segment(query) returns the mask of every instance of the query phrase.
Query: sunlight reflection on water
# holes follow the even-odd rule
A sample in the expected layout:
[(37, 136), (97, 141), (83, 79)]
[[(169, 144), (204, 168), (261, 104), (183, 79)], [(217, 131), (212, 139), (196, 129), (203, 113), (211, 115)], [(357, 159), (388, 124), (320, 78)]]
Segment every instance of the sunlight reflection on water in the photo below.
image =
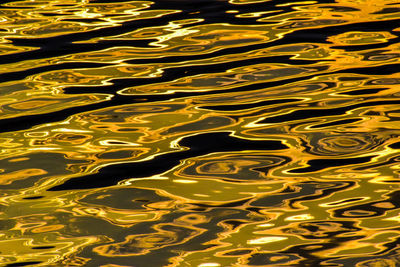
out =
[(44, 1), (7, 1), (0, 5), (0, 217), (0, 261), (5, 266), (200, 266), (397, 266), (400, 262), (398, 247), (399, 200), (399, 116), (400, 74), (397, 70), (400, 56), (399, 35), (400, 4), (395, 1), (308, 1), (294, 2), (266, 0), (136, 1)]

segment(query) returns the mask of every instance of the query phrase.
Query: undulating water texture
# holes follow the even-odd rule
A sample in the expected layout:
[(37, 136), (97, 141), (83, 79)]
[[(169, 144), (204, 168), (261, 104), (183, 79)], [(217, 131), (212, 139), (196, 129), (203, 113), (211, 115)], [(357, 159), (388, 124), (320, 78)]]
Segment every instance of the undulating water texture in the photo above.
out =
[(329, 0), (313, 1), (261, 0), (168, 0), (140, 1), (77, 0), (24, 0), (20, 1), (1, 1), (0, 12), (0, 266), (188, 267), (267, 266), (400, 266), (400, 2), (396, 0)]

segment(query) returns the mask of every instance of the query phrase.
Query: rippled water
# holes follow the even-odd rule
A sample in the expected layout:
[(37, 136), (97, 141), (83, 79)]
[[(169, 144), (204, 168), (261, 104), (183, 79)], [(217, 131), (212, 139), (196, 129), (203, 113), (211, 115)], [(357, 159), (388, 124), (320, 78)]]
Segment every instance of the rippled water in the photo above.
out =
[(3, 2), (0, 6), (0, 259), (2, 266), (144, 266), (196, 266), (201, 267), (248, 266), (400, 266), (400, 71), (400, 2), (393, 0), (280, 1), (264, 0), (158, 0), (154, 1), (24, 0)]

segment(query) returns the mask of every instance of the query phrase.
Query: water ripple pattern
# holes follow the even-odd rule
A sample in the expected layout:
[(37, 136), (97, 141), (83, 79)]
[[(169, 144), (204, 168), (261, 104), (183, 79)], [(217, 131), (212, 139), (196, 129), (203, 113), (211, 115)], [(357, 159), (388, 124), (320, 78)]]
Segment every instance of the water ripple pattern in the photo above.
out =
[(316, 1), (262, 0), (159, 0), (153, 1), (53, 0), (1, 1), (0, 8), (0, 262), (2, 266), (186, 267), (271, 266), (400, 266), (400, 155), (400, 2), (393, 0), (320, 0)]

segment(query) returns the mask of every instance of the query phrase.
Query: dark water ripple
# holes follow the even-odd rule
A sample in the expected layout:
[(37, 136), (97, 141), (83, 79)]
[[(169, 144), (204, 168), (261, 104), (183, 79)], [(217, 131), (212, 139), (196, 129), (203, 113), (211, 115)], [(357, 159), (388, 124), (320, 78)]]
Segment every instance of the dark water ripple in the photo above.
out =
[(391, 0), (329, 1), (217, 0), (104, 1), (100, 0), (30, 1), (1, 1), (0, 11), (0, 266), (169, 266), (223, 267), (228, 266), (399, 266), (399, 185), (400, 52), (399, 37), (400, 3)]

